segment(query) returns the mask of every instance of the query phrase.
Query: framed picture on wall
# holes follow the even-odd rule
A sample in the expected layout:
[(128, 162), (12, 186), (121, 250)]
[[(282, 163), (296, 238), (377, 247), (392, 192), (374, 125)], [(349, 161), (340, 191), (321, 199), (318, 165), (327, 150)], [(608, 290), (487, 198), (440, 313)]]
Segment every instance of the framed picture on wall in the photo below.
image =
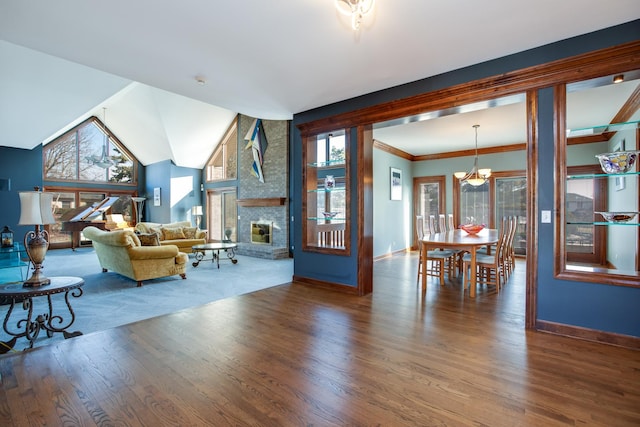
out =
[[(616, 176), (615, 181), (615, 187), (616, 191), (620, 191), (625, 189), (625, 184), (626, 184), (624, 176)], [(614, 147), (614, 152), (626, 151), (625, 150), (625, 140), (623, 139), (615, 146)]]
[(402, 171), (399, 169), (391, 167), (390, 170), (390, 196), (391, 200), (402, 200)]
[(155, 187), (154, 190), (154, 206), (160, 206), (161, 204), (161, 191), (160, 187)]

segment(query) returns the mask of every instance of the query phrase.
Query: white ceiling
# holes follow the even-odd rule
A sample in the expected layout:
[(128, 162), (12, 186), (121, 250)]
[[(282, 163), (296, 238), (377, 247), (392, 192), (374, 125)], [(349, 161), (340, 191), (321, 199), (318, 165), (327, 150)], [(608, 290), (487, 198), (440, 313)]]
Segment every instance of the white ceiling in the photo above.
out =
[[(177, 165), (201, 168), (236, 113), (267, 119), (290, 119), (295, 113), (434, 75), (640, 18), (640, 7), (637, 0), (615, 0), (615, 5), (599, 0), (540, 0), (535, 2), (450, 0), (445, 2), (377, 0), (373, 15), (366, 17), (359, 33), (351, 31), (348, 19), (337, 13), (332, 0), (274, 0), (157, 2), (152, 0), (93, 2), (82, 0), (0, 0), (0, 145), (30, 149), (91, 114), (102, 118), (102, 105), (107, 107), (107, 124), (144, 165), (171, 158)], [(449, 118), (465, 142), (473, 144), (473, 121)], [(479, 130), (479, 141), (499, 140), (491, 134), (491, 123), (487, 117)], [(424, 155), (424, 140), (420, 146), (408, 145), (406, 152)], [(195, 76), (201, 76), (207, 84), (198, 86)], [(517, 106), (501, 107), (515, 115)], [(513, 142), (524, 142), (522, 131)], [(377, 134), (373, 136), (387, 143), (393, 143)], [(450, 147), (455, 138), (446, 138)]]

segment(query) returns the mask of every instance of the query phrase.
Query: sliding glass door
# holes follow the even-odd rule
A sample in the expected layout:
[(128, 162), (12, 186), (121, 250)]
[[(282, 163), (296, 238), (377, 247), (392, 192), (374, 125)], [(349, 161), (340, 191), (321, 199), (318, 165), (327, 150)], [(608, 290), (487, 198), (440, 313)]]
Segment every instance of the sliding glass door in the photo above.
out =
[(237, 243), (237, 219), (236, 188), (228, 189), (212, 190), (208, 192), (207, 197), (208, 208), (207, 212), (208, 238), (215, 241), (230, 240)]

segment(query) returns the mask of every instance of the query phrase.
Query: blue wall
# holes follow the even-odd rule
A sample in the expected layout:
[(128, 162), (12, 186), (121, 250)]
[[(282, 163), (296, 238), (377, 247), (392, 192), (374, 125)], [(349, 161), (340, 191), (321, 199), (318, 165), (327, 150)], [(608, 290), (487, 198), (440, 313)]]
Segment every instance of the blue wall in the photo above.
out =
[[(313, 278), (354, 287), (357, 286), (357, 240), (357, 206), (355, 202), (357, 195), (357, 181), (351, 171), (350, 187), (350, 197), (352, 202), (350, 207), (349, 218), (351, 222), (350, 232), (351, 246), (351, 256), (340, 256), (301, 251), (302, 245), (302, 229), (300, 225), (303, 220), (301, 216), (301, 201), (295, 197), (302, 194), (302, 155), (301, 142), (292, 144), (291, 149), (292, 166), (291, 179), (292, 184), (291, 197), (292, 209), (294, 220), (291, 224), (291, 232), (290, 241), (293, 242), (294, 261), (294, 276)], [(351, 142), (349, 148), (349, 167), (352, 172), (357, 170), (356, 133), (354, 128), (351, 134)]]
[(32, 150), (28, 150), (15, 148), (0, 147), (0, 178), (10, 179), (11, 183), (10, 191), (0, 191), (0, 229), (7, 225), (14, 233), (14, 238), (16, 242), (21, 242), (23, 237), (28, 231), (33, 230), (33, 226), (17, 226), (20, 215), (20, 204), (18, 192), (23, 191), (33, 191), (34, 186), (43, 187), (42, 172), (42, 144)]
[[(146, 178), (144, 194), (147, 198), (145, 205), (145, 213), (144, 220), (149, 222), (166, 223), (190, 220), (195, 226), (195, 220), (191, 215), (191, 207), (204, 204), (203, 194), (200, 190), (202, 182), (202, 171), (198, 169), (180, 167), (167, 160), (146, 166)], [(160, 188), (160, 206), (154, 206), (154, 188)], [(207, 224), (203, 216), (201, 224)]]
[[(292, 195), (301, 194), (302, 158), (300, 149), (302, 142), (297, 125), (393, 100), (415, 95), (560, 59), (640, 39), (640, 19), (625, 24), (566, 40), (411, 83), (298, 114), (294, 116), (291, 132), (292, 174)], [(538, 287), (538, 319), (640, 337), (640, 288), (636, 288), (556, 280), (553, 276), (554, 254), (553, 244), (554, 236), (553, 224), (540, 224), (538, 239), (539, 244)], [(328, 269), (313, 267), (322, 257), (322, 266), (330, 266), (334, 260), (343, 264), (356, 263), (353, 253), (351, 258), (326, 256), (301, 252), (300, 227), (294, 227), (294, 235), (296, 264), (294, 268), (296, 274), (308, 275), (319, 280), (333, 280)], [(551, 89), (540, 89), (539, 128), (540, 159), (550, 159), (554, 157), (553, 112), (553, 93)], [(543, 210), (554, 210), (554, 162), (540, 162), (538, 197), (539, 208)], [(292, 211), (295, 221), (301, 221), (301, 202), (292, 196)], [(343, 265), (345, 271), (352, 271), (355, 266)], [(357, 250), (355, 238), (352, 242), (352, 253)], [(351, 284), (356, 285), (354, 276), (350, 276)], [(353, 147), (350, 154), (354, 158), (356, 153)]]

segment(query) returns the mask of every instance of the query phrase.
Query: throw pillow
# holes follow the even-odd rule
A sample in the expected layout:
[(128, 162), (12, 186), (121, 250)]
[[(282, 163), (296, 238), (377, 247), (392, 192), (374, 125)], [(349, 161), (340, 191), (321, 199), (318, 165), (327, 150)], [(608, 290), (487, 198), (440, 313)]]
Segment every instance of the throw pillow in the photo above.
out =
[(161, 228), (151, 227), (149, 227), (149, 233), (156, 234), (158, 235), (159, 240), (164, 240), (163, 235)]
[(161, 230), (162, 230), (163, 238), (164, 240), (168, 240), (185, 239), (185, 236), (182, 230), (182, 228), (168, 228), (162, 227)]
[(184, 235), (186, 239), (194, 239), (196, 235), (196, 227), (183, 227), (182, 230)]
[(160, 244), (158, 236), (158, 234), (154, 233), (139, 233), (138, 237), (142, 246), (159, 246)]

